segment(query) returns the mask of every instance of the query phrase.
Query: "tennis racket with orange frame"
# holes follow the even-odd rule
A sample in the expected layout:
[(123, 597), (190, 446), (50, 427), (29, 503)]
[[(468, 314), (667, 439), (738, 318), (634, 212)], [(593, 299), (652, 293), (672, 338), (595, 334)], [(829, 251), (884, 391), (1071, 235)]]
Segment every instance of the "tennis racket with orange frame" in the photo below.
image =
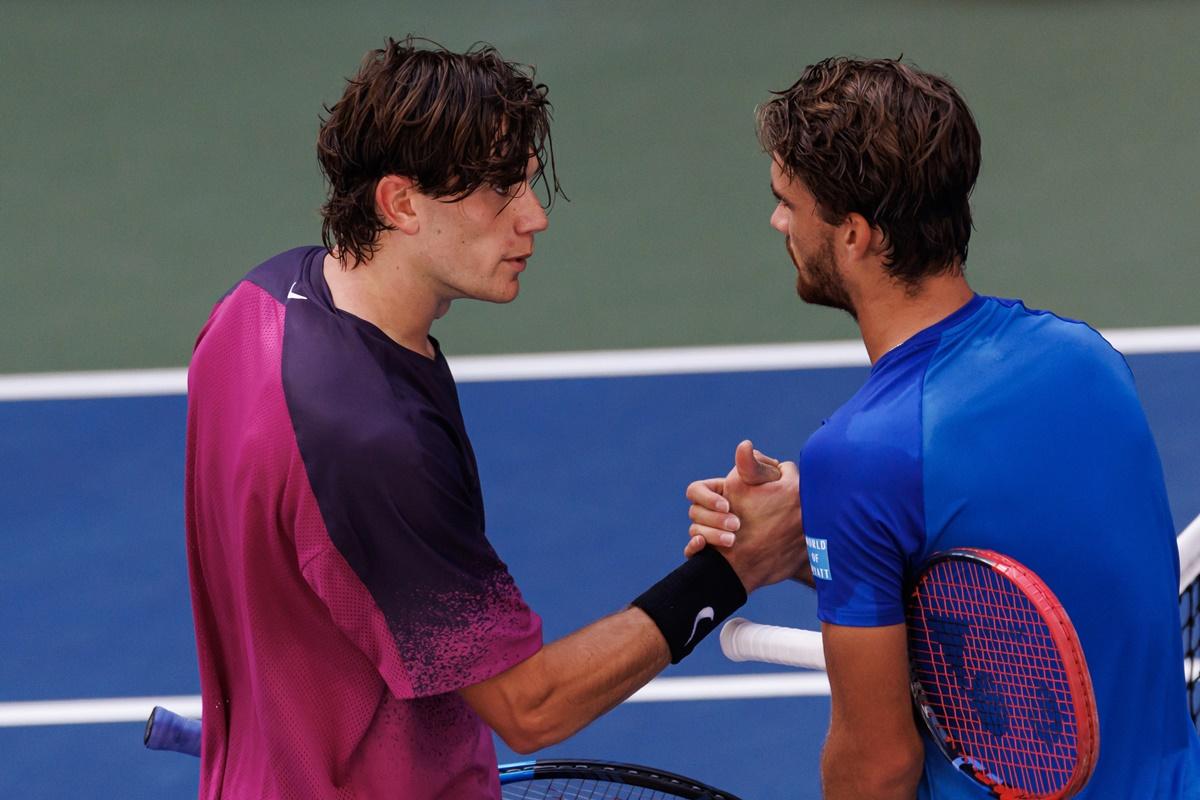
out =
[[(912, 696), (920, 717), (945, 756), (962, 772), (1000, 800), (1069, 798), (1081, 790), (1094, 770), (1099, 748), (1099, 727), (1090, 677), (1075, 630), (1060, 602), (1037, 575), (1011, 558), (986, 550), (960, 548), (936, 554), (925, 565), (908, 594), (906, 606)], [(725, 654), (735, 660), (757, 660), (824, 669), (819, 633), (752, 624), (740, 619), (728, 622), (720, 637)]]

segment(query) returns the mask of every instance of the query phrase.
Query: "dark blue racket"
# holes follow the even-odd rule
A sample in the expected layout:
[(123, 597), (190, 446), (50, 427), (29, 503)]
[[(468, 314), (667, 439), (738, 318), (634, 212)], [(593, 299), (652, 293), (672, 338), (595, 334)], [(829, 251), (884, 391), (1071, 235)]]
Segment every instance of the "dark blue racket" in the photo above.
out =
[(540, 800), (544, 799), (581, 800), (585, 798), (597, 800), (739, 800), (735, 796), (685, 777), (660, 770), (627, 764), (581, 760), (540, 760), (500, 766), (503, 800)]
[[(635, 765), (584, 760), (538, 760), (499, 766), (499, 774), (503, 800), (621, 800), (739, 800), (736, 796), (673, 773)], [(201, 723), (156, 706), (148, 719), (143, 742), (148, 749), (173, 751), (199, 757)]]

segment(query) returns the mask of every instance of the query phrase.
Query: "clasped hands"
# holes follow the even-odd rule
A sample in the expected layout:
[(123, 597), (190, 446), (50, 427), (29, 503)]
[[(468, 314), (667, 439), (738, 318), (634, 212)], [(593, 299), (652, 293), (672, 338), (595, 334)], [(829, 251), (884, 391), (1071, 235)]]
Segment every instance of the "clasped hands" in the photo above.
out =
[(686, 496), (691, 501), (689, 537), (683, 553), (689, 558), (708, 546), (719, 548), (741, 579), (748, 593), (759, 587), (791, 578), (812, 584), (800, 507), (798, 467), (793, 461), (782, 462), (760, 453), (749, 440), (740, 443), (735, 451), (734, 466), (724, 478), (711, 478), (695, 481), (688, 486)]

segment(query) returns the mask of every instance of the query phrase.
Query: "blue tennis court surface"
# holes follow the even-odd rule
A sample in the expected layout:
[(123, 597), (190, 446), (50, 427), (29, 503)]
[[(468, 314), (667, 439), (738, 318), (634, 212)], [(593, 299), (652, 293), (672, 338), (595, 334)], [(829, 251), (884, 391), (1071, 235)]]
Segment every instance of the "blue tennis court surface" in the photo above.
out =
[[(862, 367), (746, 373), (470, 383), (459, 388), (483, 477), (490, 536), (553, 639), (623, 605), (678, 562), (687, 529), (684, 487), (692, 479), (725, 472), (735, 443), (748, 436), (769, 453), (794, 458), (808, 433), (859, 386), (866, 373)], [(7, 473), (0, 485), (4, 554), (0, 562), (0, 702), (198, 693), (183, 541), (182, 497), (185, 399), (169, 397), (0, 402), (0, 459)], [(542, 754), (631, 761), (686, 774), (749, 798), (818, 798), (817, 762), (829, 710), (826, 696), (745, 700), (699, 700), (626, 704), (565, 743)], [(195, 796), (197, 761), (141, 749), (139, 723), (0, 727), (0, 797), (154, 798)], [(1192, 417), (1200, 387), (1200, 353), (1131, 356), (1130, 360), (1162, 454), (1177, 527), (1200, 512), (1200, 427)], [(760, 592), (742, 613), (762, 621), (814, 627), (815, 601), (810, 589), (788, 584)], [(728, 663), (720, 654), (714, 636), (683, 664), (665, 673), (676, 676), (779, 671), (774, 667)], [(519, 759), (501, 746), (501, 760)]]

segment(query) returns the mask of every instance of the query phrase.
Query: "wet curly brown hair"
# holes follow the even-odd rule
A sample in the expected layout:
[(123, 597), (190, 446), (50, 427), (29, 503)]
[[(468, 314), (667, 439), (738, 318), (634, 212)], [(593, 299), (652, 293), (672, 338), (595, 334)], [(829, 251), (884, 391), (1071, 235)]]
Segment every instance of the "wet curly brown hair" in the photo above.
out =
[(778, 159), (787, 175), (799, 179), (815, 198), (824, 221), (836, 225), (855, 212), (884, 234), (887, 249), (885, 262), (894, 277), (914, 287), (927, 275), (960, 270), (966, 260), (972, 222), (969, 198), (980, 169), (980, 137), (972, 116), (961, 96), (947, 80), (892, 59), (829, 58), (806, 68), (797, 82), (757, 109), (759, 140), (765, 151)]
[(529, 156), (536, 155), (540, 166), (531, 183), (541, 185), (547, 206), (561, 191), (555, 172), (550, 132), (551, 109), (545, 84), (535, 83), (533, 68), (505, 60), (495, 48), (480, 42), (461, 55), (422, 38), (408, 37), (399, 41), (389, 38), (384, 47), (367, 53), (357, 74), (349, 79), (341, 99), (325, 110), (317, 140), (318, 161), (328, 184), (328, 199), (322, 207), (322, 239), (326, 247), (342, 256), (351, 267), (369, 259), (377, 249), (379, 233), (389, 228), (376, 212), (374, 194), (377, 181), (390, 174), (412, 178), (422, 193), (454, 201), (485, 185), (506, 188), (524, 182)]

